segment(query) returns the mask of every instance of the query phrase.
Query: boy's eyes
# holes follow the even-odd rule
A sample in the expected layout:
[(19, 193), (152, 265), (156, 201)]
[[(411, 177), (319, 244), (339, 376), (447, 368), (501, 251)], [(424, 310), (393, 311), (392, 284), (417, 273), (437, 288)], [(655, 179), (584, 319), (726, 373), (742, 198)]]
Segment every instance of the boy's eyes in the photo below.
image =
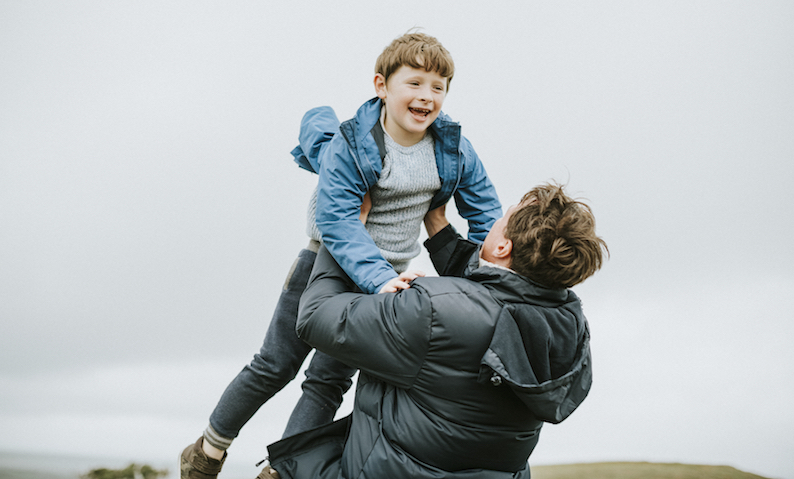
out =
[[(441, 92), (445, 91), (445, 89), (443, 85), (437, 85), (433, 86), (434, 91), (435, 90)], [(419, 86), (420, 84), (420, 82), (416, 81), (413, 81), (409, 82), (409, 85), (414, 86)]]

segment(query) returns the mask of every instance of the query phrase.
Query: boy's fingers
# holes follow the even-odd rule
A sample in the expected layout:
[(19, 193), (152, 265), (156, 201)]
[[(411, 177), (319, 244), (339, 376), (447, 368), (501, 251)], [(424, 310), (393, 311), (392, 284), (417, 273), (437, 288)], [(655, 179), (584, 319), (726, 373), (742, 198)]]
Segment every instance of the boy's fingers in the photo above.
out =
[(400, 279), (399, 276), (390, 280), (383, 286), (379, 292), (380, 293), (392, 293), (397, 291), (398, 290), (396, 286), (397, 282), (401, 280)]
[(408, 289), (410, 288), (410, 284), (406, 281), (399, 281), (394, 285), (396, 289), (396, 291)]
[(425, 277), (425, 272), (418, 270), (412, 270), (404, 272), (399, 275), (399, 279), (405, 282), (409, 282), (419, 277)]
[(398, 277), (394, 278), (385, 284), (378, 293), (391, 293), (410, 288), (410, 282), (418, 277), (426, 276), (424, 272), (420, 270), (412, 270), (401, 273)]
[(399, 280), (401, 281), (397, 281), (391, 282), (383, 287), (378, 293), (394, 293), (405, 289), (409, 289), (410, 287), (409, 283), (405, 281)]

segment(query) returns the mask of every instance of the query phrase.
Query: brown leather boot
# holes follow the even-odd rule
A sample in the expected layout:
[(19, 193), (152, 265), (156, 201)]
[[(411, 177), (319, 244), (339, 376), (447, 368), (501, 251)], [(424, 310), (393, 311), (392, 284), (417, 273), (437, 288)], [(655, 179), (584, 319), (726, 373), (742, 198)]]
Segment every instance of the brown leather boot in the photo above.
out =
[(216, 479), (227, 456), (225, 451), (221, 460), (214, 459), (207, 456), (202, 449), (203, 441), (203, 435), (195, 443), (188, 446), (184, 449), (180, 456), (180, 479)]
[(273, 469), (269, 466), (265, 466), (256, 479), (280, 479), (280, 475)]

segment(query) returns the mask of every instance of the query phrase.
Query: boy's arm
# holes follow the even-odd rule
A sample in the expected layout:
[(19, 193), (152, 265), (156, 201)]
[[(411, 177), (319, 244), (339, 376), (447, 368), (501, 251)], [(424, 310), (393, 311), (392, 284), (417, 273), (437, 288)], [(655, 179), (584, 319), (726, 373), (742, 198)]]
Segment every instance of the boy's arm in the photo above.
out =
[[(348, 146), (339, 132), (340, 122), (331, 107), (319, 107), (308, 111), (302, 119), (299, 137), (300, 143), (291, 153), (299, 166), (320, 175), (317, 208), (317, 224), (325, 244), (363, 291), (375, 293), (398, 275), (382, 255), (361, 222), (366, 220), (366, 214), (362, 217), (361, 206), (366, 187), (347, 150)], [(333, 198), (322, 193), (329, 193), (328, 188), (333, 188)], [(324, 163), (328, 163), (325, 174), (322, 172)], [(330, 175), (334, 176), (332, 180), (326, 180)]]
[(317, 194), (317, 206), (316, 221), (326, 247), (342, 268), (363, 291), (376, 294), (387, 283), (398, 276), (391, 265), (385, 259), (360, 220), (362, 201), (368, 189), (349, 152), (347, 143), (341, 135), (337, 135), (329, 143), (321, 158)]
[(469, 228), (468, 238), (482, 244), (494, 222), (502, 216), (502, 208), (495, 189), (489, 178), (485, 169), (473, 148), (466, 138), (462, 136), (460, 147), (462, 158), (464, 165), (461, 181), (454, 195), (456, 207), (462, 218), (467, 219)]
[(390, 295), (369, 295), (351, 292), (356, 287), (323, 245), (319, 250), (308, 285), (301, 297), (296, 330), (299, 336), (310, 345), (335, 358), (387, 382), (404, 388), (410, 387), (425, 358), (430, 332), (431, 305), (428, 296), (414, 288)]
[(319, 160), (322, 150), (328, 145), (330, 141), (338, 132), (340, 123), (333, 109), (329, 107), (318, 107), (308, 111), (302, 118), (299, 136), (299, 145), (291, 151), (294, 161), (302, 168), (315, 173), (319, 173)]

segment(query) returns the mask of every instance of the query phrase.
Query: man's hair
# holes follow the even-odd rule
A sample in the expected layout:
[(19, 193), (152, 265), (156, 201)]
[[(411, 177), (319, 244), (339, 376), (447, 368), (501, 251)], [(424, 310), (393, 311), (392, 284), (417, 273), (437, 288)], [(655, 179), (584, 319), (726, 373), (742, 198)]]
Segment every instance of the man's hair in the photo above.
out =
[(374, 73), (383, 75), (386, 80), (403, 65), (431, 72), (435, 72), (447, 79), (447, 89), (454, 75), (454, 63), (450, 54), (435, 37), (423, 33), (409, 32), (393, 40), (377, 58)]
[(513, 242), (510, 268), (535, 282), (550, 288), (567, 288), (582, 282), (597, 271), (602, 265), (604, 251), (608, 256), (608, 249), (605, 242), (595, 234), (595, 219), (589, 206), (566, 195), (563, 186), (556, 184), (544, 184), (534, 188), (526, 194), (508, 219), (505, 236)]

